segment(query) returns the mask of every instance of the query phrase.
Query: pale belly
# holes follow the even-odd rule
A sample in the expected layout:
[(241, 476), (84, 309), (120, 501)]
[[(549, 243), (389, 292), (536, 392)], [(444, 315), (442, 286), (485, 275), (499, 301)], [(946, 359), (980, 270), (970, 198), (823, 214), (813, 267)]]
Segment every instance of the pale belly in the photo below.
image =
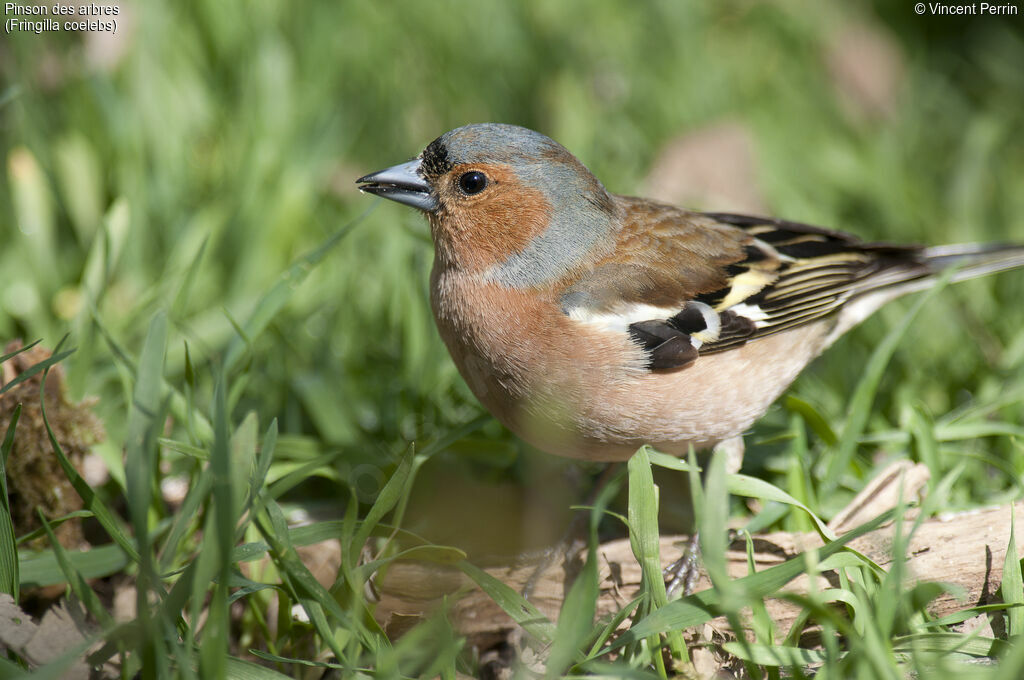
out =
[[(536, 447), (553, 454), (585, 459), (608, 461), (628, 459), (643, 443), (662, 451), (685, 456), (691, 446), (698, 451), (743, 434), (755, 423), (821, 349), (813, 341), (825, 335), (825, 327), (811, 339), (806, 331), (771, 336), (734, 351), (702, 357), (685, 369), (670, 373), (636, 374), (634, 370), (606, 368), (604, 380), (594, 375), (554, 383), (523, 398), (506, 390), (504, 381), (497, 379), (480, 360), (457, 361), (460, 370), (481, 402), (512, 431)], [(763, 362), (766, 353), (774, 358), (768, 363)]]
[[(832, 322), (820, 322), (753, 341), (734, 350), (702, 356), (686, 368), (670, 372), (652, 372), (644, 368), (644, 356), (625, 334), (589, 328), (568, 319), (556, 309), (537, 303), (528, 296), (512, 300), (506, 291), (497, 292), (476, 286), (454, 301), (440, 299), (436, 288), (433, 303), (439, 329), (461, 374), (477, 398), (505, 425), (527, 442), (551, 454), (600, 461), (626, 460), (644, 443), (671, 454), (685, 455), (690, 448), (703, 449), (744, 433), (824, 348)], [(465, 304), (469, 309), (461, 310), (451, 302)]]

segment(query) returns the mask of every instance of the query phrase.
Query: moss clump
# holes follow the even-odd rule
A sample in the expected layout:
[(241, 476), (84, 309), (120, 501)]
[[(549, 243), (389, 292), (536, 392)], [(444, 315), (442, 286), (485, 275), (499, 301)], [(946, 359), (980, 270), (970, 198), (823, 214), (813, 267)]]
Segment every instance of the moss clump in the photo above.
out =
[[(22, 408), (6, 467), (10, 507), (16, 535), (23, 535), (40, 527), (37, 508), (48, 518), (57, 518), (82, 508), (82, 502), (65, 475), (56, 459), (45, 426), (40, 394), (44, 374), (40, 372), (0, 396), (0, 439), (7, 432), (14, 409), (20, 403)], [(58, 442), (73, 465), (80, 470), (83, 460), (91, 445), (103, 439), (104, 433), (101, 423), (90, 410), (93, 400), (74, 403), (67, 398), (62, 368), (58, 365), (51, 368), (46, 378), (45, 395), (46, 414)], [(19, 354), (0, 365), (0, 385), (6, 385), (27, 370), (51, 356), (50, 350), (37, 346)], [(84, 542), (79, 521), (68, 521), (59, 526), (56, 531), (58, 539), (64, 547), (78, 547)], [(2, 354), (9, 354), (23, 346), (19, 340), (6, 345)]]

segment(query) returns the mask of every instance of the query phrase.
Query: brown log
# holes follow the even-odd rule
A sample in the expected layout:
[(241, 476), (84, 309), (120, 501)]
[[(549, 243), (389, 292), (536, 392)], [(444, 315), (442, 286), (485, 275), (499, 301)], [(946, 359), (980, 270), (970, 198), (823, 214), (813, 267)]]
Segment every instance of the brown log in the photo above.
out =
[[(1018, 526), (1024, 526), (1024, 503), (929, 518), (912, 535), (905, 560), (912, 580), (937, 581), (958, 585), (966, 595), (961, 601), (946, 593), (932, 602), (929, 610), (937, 616), (991, 601), (999, 585), (1010, 532), (1010, 514), (1015, 513)], [(380, 598), (375, 614), (390, 635), (398, 635), (437, 608), (445, 596), (460, 593), (447, 615), (458, 631), (483, 650), (506, 637), (516, 624), (457, 568), (424, 563), (405, 562), (393, 565), (377, 583)], [(638, 594), (642, 574), (626, 539), (603, 543), (598, 549), (601, 591), (597, 606), (599, 616), (614, 613)], [(840, 513), (838, 530), (844, 531), (894, 505), (901, 490), (905, 497), (922, 486), (927, 478), (919, 466), (904, 465), (885, 471), (854, 500), (848, 512)], [(757, 570), (762, 570), (823, 544), (818, 535), (777, 532), (755, 536)], [(566, 570), (560, 559), (542, 570), (530, 600), (554, 622), (567, 589)], [(893, 562), (891, 551), (896, 524), (891, 523), (853, 541), (850, 545), (886, 569)], [(487, 568), (490, 574), (519, 591), (535, 573), (539, 559), (518, 564)], [(766, 601), (767, 610), (781, 632), (787, 632), (799, 610), (778, 598)], [(728, 553), (728, 571), (736, 579), (748, 573), (745, 541), (734, 542)], [(666, 536), (661, 539), (662, 566), (667, 566), (680, 556), (688, 536)], [(807, 576), (803, 576), (786, 585), (785, 591), (807, 593)], [(819, 577), (818, 589), (835, 586), (834, 572)], [(904, 537), (910, 532), (914, 521), (909, 512), (901, 524)], [(711, 585), (703, 575), (695, 588), (697, 592)]]

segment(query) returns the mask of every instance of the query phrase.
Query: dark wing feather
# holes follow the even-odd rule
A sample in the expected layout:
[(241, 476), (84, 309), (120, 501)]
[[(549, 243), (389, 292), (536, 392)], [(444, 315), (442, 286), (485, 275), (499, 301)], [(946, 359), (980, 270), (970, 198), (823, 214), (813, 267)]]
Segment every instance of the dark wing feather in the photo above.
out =
[(757, 331), (747, 339), (724, 334), (717, 340), (702, 347), (700, 352), (708, 353), (736, 347), (747, 340), (772, 334), (820, 319), (836, 312), (852, 298), (873, 290), (926, 277), (935, 271), (925, 262), (921, 247), (863, 242), (852, 235), (794, 222), (722, 213), (707, 213), (708, 217), (740, 229), (777, 252), (781, 260), (777, 270), (777, 278), (769, 285), (740, 301), (729, 298), (733, 285), (697, 297), (722, 313), (738, 305), (758, 310)]

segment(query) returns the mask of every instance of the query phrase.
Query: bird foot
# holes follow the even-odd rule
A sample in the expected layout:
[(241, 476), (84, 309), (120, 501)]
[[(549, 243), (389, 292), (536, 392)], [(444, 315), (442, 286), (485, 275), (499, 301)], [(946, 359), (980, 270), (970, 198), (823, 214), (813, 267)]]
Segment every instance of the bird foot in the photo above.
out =
[(678, 592), (681, 598), (692, 594), (700, 572), (699, 533), (694, 533), (687, 541), (682, 555), (662, 571), (668, 597), (672, 600)]

